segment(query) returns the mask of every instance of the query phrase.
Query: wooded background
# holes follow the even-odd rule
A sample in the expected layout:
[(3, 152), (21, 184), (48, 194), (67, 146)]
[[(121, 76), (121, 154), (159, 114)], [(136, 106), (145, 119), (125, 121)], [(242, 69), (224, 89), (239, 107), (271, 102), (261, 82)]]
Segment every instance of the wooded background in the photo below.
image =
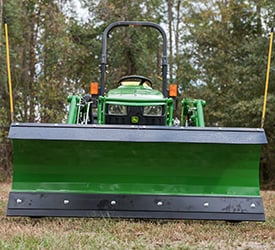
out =
[[(160, 24), (167, 32), (169, 44), (169, 71), (168, 78), (170, 83), (177, 83), (182, 91), (179, 98), (189, 97), (206, 99), (205, 118), (207, 126), (249, 127), (260, 127), (266, 74), (270, 30), (275, 24), (275, 7), (274, 0), (160, 0), (143, 1), (139, 0), (73, 0), (0, 0), (0, 61), (2, 65), (0, 72), (0, 181), (10, 176), (12, 167), (11, 160), (12, 153), (10, 143), (7, 137), (8, 129), (11, 122), (7, 79), (5, 37), (3, 26), (3, 20), (6, 16), (8, 23), (15, 120), (19, 122), (51, 122), (58, 123), (64, 121), (68, 107), (67, 98), (69, 94), (87, 92), (90, 81), (99, 81), (99, 68), (101, 53), (101, 35), (105, 27), (112, 22), (121, 20), (150, 21)], [(115, 82), (122, 76), (128, 74), (142, 74), (154, 80), (156, 88), (160, 83), (161, 40), (157, 32), (144, 28), (126, 29), (122, 27), (113, 31), (108, 42), (108, 88), (113, 87)], [(272, 60), (265, 126), (269, 144), (263, 148), (261, 163), (261, 177), (262, 187), (275, 187), (275, 111), (275, 60)], [(76, 2), (80, 3), (85, 10), (78, 8)]]

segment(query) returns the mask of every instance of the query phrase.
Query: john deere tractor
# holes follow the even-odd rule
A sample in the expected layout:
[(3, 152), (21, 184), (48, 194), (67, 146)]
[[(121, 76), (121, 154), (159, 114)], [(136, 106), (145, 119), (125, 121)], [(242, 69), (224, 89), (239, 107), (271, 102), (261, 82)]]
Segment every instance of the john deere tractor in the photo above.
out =
[[(12, 139), (14, 154), (14, 163), (12, 189), (10, 193), (7, 212), (7, 216), (67, 216), (182, 219), (205, 219), (239, 221), (246, 220), (265, 220), (264, 210), (259, 188), (259, 162), (262, 144), (267, 144), (264, 130), (257, 128), (235, 128), (205, 127), (203, 109), (206, 101), (195, 99), (182, 99), (181, 124), (176, 123), (173, 113), (175, 108), (174, 99), (177, 86), (171, 85), (168, 92), (167, 75), (167, 39), (164, 30), (157, 24), (149, 22), (123, 21), (110, 24), (103, 33), (100, 83), (91, 83), (90, 93), (81, 96), (75, 95), (68, 97), (70, 105), (67, 124), (23, 123), (12, 123), (8, 137)], [(158, 30), (163, 40), (162, 67), (162, 91), (157, 90), (157, 85), (145, 76), (137, 75), (123, 76), (117, 80), (116, 88), (108, 91), (106, 87), (107, 42), (109, 32), (120, 26), (140, 28), (149, 27)]]

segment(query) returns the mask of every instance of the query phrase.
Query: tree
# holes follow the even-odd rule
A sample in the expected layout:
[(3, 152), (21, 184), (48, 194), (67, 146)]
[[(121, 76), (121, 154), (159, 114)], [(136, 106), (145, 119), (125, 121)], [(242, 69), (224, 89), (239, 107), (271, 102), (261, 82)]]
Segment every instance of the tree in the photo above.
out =
[[(62, 12), (62, 4), (70, 1), (50, 1), (46, 0), (36, 1), (24, 1), (12, 0), (5, 3), (4, 10), (9, 20), (12, 81), (14, 88), (15, 111), (16, 121), (29, 122), (37, 121), (48, 122), (60, 122), (65, 116), (67, 95), (88, 85), (93, 78), (98, 69), (97, 64), (94, 59), (99, 52), (99, 48), (98, 43), (91, 40), (99, 34), (93, 28), (81, 25), (71, 16), (66, 16), (66, 13)], [(8, 104), (6, 90), (4, 101)]]
[[(108, 77), (107, 79), (109, 87), (113, 87), (119, 78), (125, 75), (134, 74), (141, 74), (151, 78), (158, 83), (154, 86), (161, 86), (159, 78), (161, 74), (160, 70), (161, 66), (161, 41), (159, 33), (151, 28), (129, 27), (127, 28), (121, 27), (112, 30), (109, 38), (108, 39)], [(153, 1), (123, 1), (103, 0), (99, 2), (98, 7), (90, 6), (89, 0), (86, 5), (90, 7), (94, 17), (94, 21), (101, 29), (101, 33), (111, 22), (118, 21), (141, 21), (145, 20), (160, 23), (162, 17), (159, 10), (161, 7), (161, 1), (157, 0)]]

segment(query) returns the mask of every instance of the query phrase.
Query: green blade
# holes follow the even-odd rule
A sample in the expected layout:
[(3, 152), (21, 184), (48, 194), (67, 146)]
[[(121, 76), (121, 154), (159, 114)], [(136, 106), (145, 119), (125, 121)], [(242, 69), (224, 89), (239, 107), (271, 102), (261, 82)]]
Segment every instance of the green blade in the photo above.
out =
[(13, 191), (75, 192), (82, 193), (106, 193), (129, 194), (158, 194), (189, 195), (216, 195), (259, 196), (259, 171), (260, 145), (234, 144), (173, 143), (157, 142), (114, 142), (50, 140), (24, 140), (13, 139), (14, 151), (14, 164)]

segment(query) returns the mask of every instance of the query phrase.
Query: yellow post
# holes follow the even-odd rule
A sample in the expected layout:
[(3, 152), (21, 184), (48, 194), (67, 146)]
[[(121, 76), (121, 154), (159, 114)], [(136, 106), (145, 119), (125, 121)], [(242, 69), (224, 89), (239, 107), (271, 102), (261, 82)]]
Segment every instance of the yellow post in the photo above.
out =
[(8, 82), (9, 90), (10, 108), (11, 118), (11, 122), (15, 121), (14, 120), (13, 100), (12, 88), (11, 79), (10, 65), (9, 48), (8, 31), (8, 26), (6, 20), (4, 22), (5, 35), (6, 41), (6, 54), (7, 72)]
[(265, 89), (264, 98), (263, 107), (261, 123), (261, 128), (265, 127), (264, 126), (265, 117), (266, 109), (267, 96), (268, 90), (269, 78), (270, 72), (271, 56), (272, 52), (273, 36), (273, 28), (271, 29), (270, 38), (269, 50), (268, 57), (267, 69), (266, 76), (266, 80)]

